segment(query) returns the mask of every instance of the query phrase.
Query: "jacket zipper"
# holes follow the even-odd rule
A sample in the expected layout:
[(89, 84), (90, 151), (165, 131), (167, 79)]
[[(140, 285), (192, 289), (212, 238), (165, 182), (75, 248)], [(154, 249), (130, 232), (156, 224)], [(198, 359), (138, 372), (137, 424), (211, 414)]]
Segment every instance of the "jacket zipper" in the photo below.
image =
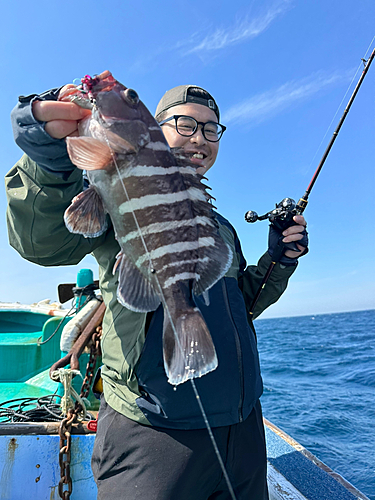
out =
[(223, 294), (225, 301), (226, 306), (232, 325), (235, 335), (234, 334), (235, 339), (237, 355), (239, 367), (240, 383), (240, 397), (238, 406), (238, 410), (239, 422), (243, 422), (243, 414), (242, 410), (244, 395), (244, 382), (243, 367), (242, 354), (240, 340), (238, 331), (233, 319), (231, 310), (229, 304), (228, 295), (226, 286), (225, 279), (222, 279), (222, 284)]

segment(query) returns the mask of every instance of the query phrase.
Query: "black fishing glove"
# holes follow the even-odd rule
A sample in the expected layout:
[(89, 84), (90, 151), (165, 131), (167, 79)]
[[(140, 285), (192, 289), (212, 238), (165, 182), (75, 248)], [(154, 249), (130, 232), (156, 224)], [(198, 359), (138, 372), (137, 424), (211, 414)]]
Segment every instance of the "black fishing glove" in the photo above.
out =
[[(282, 230), (278, 229), (271, 223), (269, 227), (269, 231), (268, 246), (269, 244), (268, 252), (271, 257), (275, 256), (276, 261), (280, 262), (280, 264), (287, 266), (295, 265), (300, 257), (308, 253), (308, 233), (306, 229), (302, 232), (303, 238), (297, 242), (283, 243), (282, 241), (285, 236), (282, 235)], [(296, 245), (296, 243), (304, 247), (306, 247), (303, 253), (298, 257), (294, 258), (287, 257), (283, 251), (284, 250), (300, 251)], [(281, 259), (279, 256), (282, 251)], [(282, 229), (285, 230), (286, 228)]]

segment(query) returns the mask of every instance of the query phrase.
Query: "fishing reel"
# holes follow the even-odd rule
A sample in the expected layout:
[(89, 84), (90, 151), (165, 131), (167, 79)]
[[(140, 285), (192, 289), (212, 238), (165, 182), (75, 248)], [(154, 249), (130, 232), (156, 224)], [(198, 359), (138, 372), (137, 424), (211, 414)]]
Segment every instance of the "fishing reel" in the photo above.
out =
[(296, 215), (301, 213), (296, 203), (293, 199), (289, 198), (285, 198), (277, 204), (276, 203), (276, 208), (270, 211), (265, 214), (260, 216), (254, 211), (249, 211), (245, 213), (245, 220), (249, 223), (253, 223), (259, 220), (263, 220), (268, 219), (275, 227), (281, 231), (294, 224), (293, 217)]
[(258, 220), (263, 220), (268, 219), (273, 227), (277, 230), (280, 235), (280, 241), (278, 244), (278, 252), (280, 252), (279, 258), (284, 250), (287, 249), (294, 251), (300, 251), (296, 243), (297, 242), (282, 243), (282, 238), (281, 233), (290, 226), (298, 224), (293, 220), (293, 216), (302, 214), (307, 205), (307, 196), (300, 198), (297, 204), (292, 198), (284, 198), (280, 203), (276, 204), (276, 208), (259, 217), (255, 211), (249, 211), (245, 213), (245, 220), (250, 223), (256, 222)]

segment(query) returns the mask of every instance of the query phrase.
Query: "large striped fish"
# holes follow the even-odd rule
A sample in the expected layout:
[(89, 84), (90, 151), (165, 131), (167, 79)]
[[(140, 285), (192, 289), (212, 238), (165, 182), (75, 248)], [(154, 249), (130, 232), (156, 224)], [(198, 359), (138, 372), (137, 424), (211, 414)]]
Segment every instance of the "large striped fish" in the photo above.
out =
[(67, 138), (68, 153), (73, 163), (79, 168), (87, 171), (91, 187), (75, 197), (65, 214), (65, 223), (70, 231), (94, 238), (106, 231), (106, 213), (110, 216), (121, 251), (118, 255), (114, 271), (119, 273), (117, 298), (122, 305), (134, 311), (143, 312), (154, 311), (162, 302), (164, 309), (163, 342), (164, 367), (170, 383), (176, 385), (214, 370), (218, 363), (214, 345), (206, 324), (194, 301), (194, 295), (205, 294), (226, 272), (232, 262), (232, 253), (219, 234), (202, 177), (182, 154), (176, 155), (172, 153), (159, 126), (134, 90), (127, 88), (114, 79), (108, 70), (89, 81), (90, 95), (77, 89), (70, 89), (61, 95), (62, 100), (72, 100), (83, 106), (90, 106), (88, 95), (93, 103), (91, 116), (80, 123), (78, 137)]

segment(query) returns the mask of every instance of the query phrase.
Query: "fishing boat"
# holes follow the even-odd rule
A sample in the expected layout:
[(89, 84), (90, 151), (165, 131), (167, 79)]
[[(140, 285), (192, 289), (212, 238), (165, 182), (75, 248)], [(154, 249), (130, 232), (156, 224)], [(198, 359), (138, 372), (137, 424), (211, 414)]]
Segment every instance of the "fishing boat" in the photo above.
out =
[[(52, 303), (48, 300), (30, 305), (15, 303), (0, 303), (0, 500), (58, 500), (62, 498), (77, 500), (90, 500), (96, 498), (96, 487), (90, 464), (95, 436), (98, 401), (95, 396), (95, 371), (100, 363), (93, 341), (89, 353), (81, 338), (91, 339), (98, 330), (103, 312), (98, 306), (82, 321), (84, 307), (95, 296), (92, 292), (96, 287), (90, 270), (81, 270), (78, 274), (76, 284), (60, 285), (59, 295), (62, 302), (73, 293), (74, 297), (73, 313), (58, 302)], [(271, 500), (370, 500), (366, 496), (323, 463), (296, 441), (270, 422), (264, 418), (267, 446), (268, 468), (268, 481)], [(66, 332), (72, 332), (79, 324), (82, 329), (74, 345), (79, 356), (79, 364), (65, 346), (70, 344)], [(82, 418), (70, 419), (68, 400), (81, 397), (77, 413)], [(49, 378), (59, 370), (77, 375), (68, 383), (60, 377)], [(64, 400), (68, 417), (61, 416), (61, 405)]]

